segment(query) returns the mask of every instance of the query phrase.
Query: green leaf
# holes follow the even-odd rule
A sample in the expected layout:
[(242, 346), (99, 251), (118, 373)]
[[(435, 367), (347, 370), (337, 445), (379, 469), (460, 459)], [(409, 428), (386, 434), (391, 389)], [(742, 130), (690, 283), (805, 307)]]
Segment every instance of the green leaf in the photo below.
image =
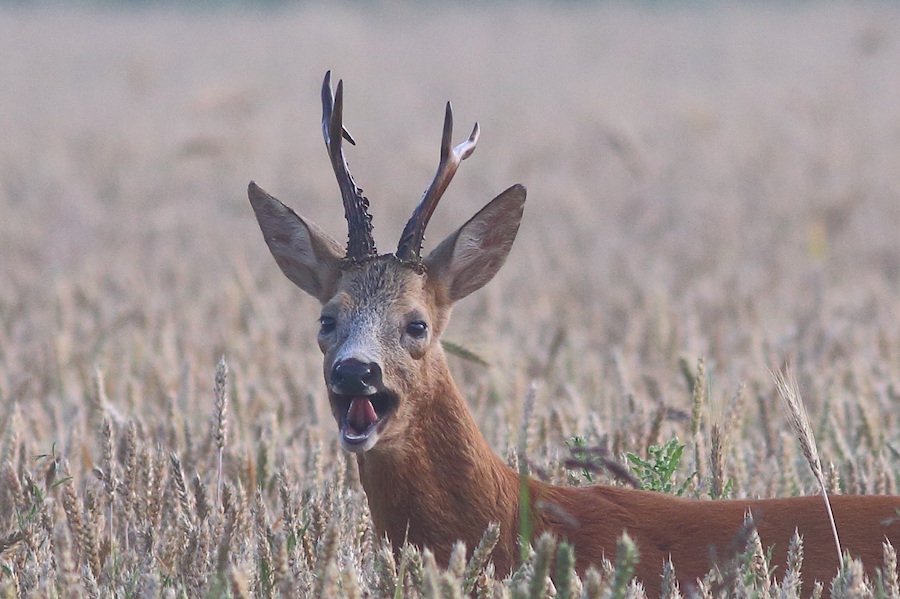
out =
[(447, 353), (455, 356), (467, 361), (486, 367), (490, 367), (490, 362), (475, 352), (456, 343), (446, 340), (441, 340), (441, 344), (443, 348)]

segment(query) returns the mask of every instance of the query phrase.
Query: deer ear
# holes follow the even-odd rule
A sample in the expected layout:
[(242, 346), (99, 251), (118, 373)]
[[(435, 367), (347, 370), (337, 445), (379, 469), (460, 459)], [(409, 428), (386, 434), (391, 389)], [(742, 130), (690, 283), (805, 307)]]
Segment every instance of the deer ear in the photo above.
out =
[(505, 262), (518, 230), (523, 213), (527, 190), (521, 185), (514, 185), (495, 198), (431, 252), (425, 260), (427, 272), (445, 292), (449, 302), (455, 302), (479, 289), (492, 279)]
[(254, 182), (249, 182), (248, 195), (267, 245), (283, 273), (300, 288), (324, 304), (333, 296), (340, 274), (340, 262), (345, 252), (337, 242), (314, 224), (306, 221), (292, 210), (257, 186)]

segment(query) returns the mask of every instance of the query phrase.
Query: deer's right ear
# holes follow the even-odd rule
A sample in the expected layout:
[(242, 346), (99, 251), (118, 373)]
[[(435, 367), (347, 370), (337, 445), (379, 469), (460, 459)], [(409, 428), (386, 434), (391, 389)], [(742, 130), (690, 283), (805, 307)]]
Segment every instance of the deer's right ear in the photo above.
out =
[(248, 195), (267, 245), (282, 271), (292, 282), (324, 304), (334, 294), (340, 274), (340, 263), (345, 253), (339, 243), (314, 224), (303, 219), (292, 210), (251, 181), (248, 188)]

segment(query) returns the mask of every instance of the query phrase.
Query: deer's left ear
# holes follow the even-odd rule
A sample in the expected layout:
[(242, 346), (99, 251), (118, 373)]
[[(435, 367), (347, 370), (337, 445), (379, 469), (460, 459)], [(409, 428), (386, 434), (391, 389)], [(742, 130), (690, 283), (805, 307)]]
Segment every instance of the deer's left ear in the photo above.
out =
[(505, 262), (514, 241), (522, 218), (526, 193), (526, 187), (516, 184), (500, 194), (432, 251), (424, 261), (428, 274), (444, 291), (449, 302), (455, 302), (478, 290), (493, 278)]

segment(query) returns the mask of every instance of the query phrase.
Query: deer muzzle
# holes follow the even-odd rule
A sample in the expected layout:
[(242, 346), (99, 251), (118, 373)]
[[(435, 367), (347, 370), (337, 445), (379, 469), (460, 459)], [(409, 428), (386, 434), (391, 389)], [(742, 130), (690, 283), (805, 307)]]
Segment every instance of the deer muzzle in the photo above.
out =
[(355, 359), (347, 359), (336, 363), (332, 369), (329, 379), (329, 394), (333, 413), (340, 428), (341, 442), (344, 449), (351, 452), (364, 452), (374, 447), (388, 418), (397, 404), (396, 396), (385, 388), (382, 381), (381, 368), (377, 363), (360, 361)]

